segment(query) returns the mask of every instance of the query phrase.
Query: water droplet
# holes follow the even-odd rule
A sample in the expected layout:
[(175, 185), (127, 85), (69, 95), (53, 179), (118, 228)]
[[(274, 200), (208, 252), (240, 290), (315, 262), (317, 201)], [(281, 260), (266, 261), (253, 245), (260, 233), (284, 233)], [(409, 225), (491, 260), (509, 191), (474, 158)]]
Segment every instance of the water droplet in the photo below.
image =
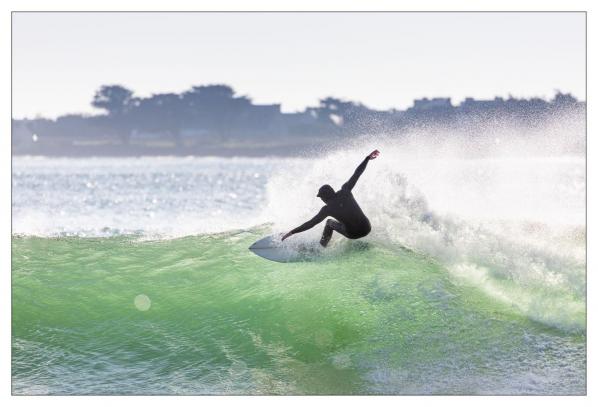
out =
[(134, 299), (134, 304), (137, 309), (141, 311), (148, 311), (151, 306), (151, 301), (149, 297), (147, 295), (143, 294), (138, 294)]

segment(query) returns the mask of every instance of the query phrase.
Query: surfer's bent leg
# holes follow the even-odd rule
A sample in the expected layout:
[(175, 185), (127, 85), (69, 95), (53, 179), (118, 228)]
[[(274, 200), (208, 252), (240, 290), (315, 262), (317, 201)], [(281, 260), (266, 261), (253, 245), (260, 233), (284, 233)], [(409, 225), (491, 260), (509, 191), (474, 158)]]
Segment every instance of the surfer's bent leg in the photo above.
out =
[(320, 243), (323, 247), (326, 247), (330, 240), (334, 230), (343, 235), (346, 236), (346, 229), (344, 224), (332, 219), (328, 219), (321, 238)]

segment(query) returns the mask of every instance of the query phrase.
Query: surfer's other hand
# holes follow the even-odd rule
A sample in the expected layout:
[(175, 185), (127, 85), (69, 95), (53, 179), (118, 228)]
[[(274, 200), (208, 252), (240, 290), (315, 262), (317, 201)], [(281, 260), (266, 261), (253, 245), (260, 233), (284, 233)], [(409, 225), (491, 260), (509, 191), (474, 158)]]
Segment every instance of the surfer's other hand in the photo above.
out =
[(371, 160), (377, 158), (380, 153), (379, 150), (375, 149), (377, 150), (375, 150), (368, 155), (368, 158)]
[(286, 233), (281, 239), (281, 241), (283, 241), (287, 238), (291, 236), (293, 234), (290, 232)]

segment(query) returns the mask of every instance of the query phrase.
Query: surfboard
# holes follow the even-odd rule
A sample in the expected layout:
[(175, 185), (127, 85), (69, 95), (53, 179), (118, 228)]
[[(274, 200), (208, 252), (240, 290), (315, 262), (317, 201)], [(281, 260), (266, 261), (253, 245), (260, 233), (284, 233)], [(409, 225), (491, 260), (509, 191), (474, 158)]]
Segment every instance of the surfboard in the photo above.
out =
[(281, 235), (277, 234), (267, 236), (257, 241), (250, 246), (249, 250), (259, 256), (272, 261), (284, 263), (306, 261), (312, 260), (320, 256), (323, 248), (316, 242), (312, 244), (299, 243), (287, 240), (281, 242)]

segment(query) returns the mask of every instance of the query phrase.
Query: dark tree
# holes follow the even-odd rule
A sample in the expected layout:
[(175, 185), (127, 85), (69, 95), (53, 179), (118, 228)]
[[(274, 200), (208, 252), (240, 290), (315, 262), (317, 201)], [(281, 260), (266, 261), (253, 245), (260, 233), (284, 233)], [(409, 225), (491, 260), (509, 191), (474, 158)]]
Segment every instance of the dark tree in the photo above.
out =
[(188, 125), (214, 130), (218, 134), (225, 137), (234, 128), (238, 125), (238, 121), (246, 110), (251, 108), (251, 100), (245, 96), (235, 97), (234, 91), (230, 86), (224, 85), (208, 85), (206, 86), (195, 86), (190, 90), (183, 94), (182, 99), (184, 105), (187, 110), (187, 117), (190, 119)]
[(136, 98), (131, 100), (131, 107), (128, 112), (127, 116), (131, 122), (135, 124), (137, 130), (153, 132), (162, 132), (170, 135), (179, 146), (181, 142), (180, 137), (180, 132), (184, 115), (184, 108), (181, 98), (178, 94), (169, 93), (163, 94), (155, 94), (148, 98)]
[(117, 116), (125, 114), (130, 106), (132, 100), (133, 92), (126, 88), (119, 85), (104, 85), (95, 93), (92, 105), (97, 108), (104, 109), (112, 116)]
[(128, 121), (127, 114), (132, 106), (133, 96), (133, 92), (119, 85), (103, 85), (96, 93), (92, 102), (93, 107), (104, 109), (109, 113), (106, 121), (106, 127), (108, 128), (121, 138), (123, 144), (129, 144), (130, 135), (133, 125), (129, 119)]
[(346, 131), (351, 132), (369, 121), (373, 120), (377, 113), (361, 104), (350, 101), (344, 101), (340, 99), (332, 97), (328, 97), (320, 100), (320, 105), (315, 109), (318, 119), (321, 123), (329, 125), (333, 124), (335, 127), (339, 127)]

